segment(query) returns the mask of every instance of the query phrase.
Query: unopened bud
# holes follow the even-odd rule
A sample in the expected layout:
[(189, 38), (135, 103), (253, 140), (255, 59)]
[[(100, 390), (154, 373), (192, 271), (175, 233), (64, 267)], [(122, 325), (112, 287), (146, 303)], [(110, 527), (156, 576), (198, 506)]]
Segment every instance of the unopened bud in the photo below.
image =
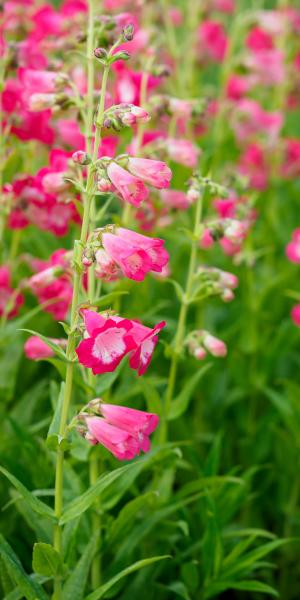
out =
[(38, 112), (51, 108), (55, 105), (56, 101), (56, 95), (54, 94), (48, 94), (36, 93), (31, 95), (29, 99), (29, 110), (33, 112)]
[(134, 34), (134, 27), (132, 24), (128, 24), (123, 30), (123, 34), (124, 40), (128, 42), (133, 40)]
[(102, 192), (106, 192), (111, 191), (112, 187), (111, 181), (103, 177), (102, 177), (98, 179), (97, 184), (97, 189)]
[(72, 159), (74, 162), (75, 163), (83, 166), (91, 163), (91, 157), (84, 151), (79, 150), (79, 151), (74, 152), (72, 155)]
[(200, 196), (200, 192), (196, 189), (195, 188), (191, 188), (187, 191), (187, 195), (188, 201), (192, 203), (197, 201), (198, 200)]
[(94, 56), (98, 59), (103, 59), (107, 58), (107, 51), (103, 48), (99, 47), (94, 50)]

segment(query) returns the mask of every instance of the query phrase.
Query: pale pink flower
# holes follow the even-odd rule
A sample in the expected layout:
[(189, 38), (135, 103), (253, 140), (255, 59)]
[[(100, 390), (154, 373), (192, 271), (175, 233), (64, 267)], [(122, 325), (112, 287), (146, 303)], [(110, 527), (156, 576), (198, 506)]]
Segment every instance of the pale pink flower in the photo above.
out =
[(292, 240), (286, 247), (286, 254), (289, 260), (294, 263), (300, 264), (300, 228), (298, 228), (293, 232), (292, 236)]
[(203, 342), (204, 346), (213, 356), (218, 357), (222, 357), (226, 356), (227, 352), (227, 348), (225, 343), (221, 340), (219, 339), (207, 332), (203, 332)]
[(166, 149), (171, 160), (178, 163), (191, 168), (195, 168), (197, 166), (198, 160), (200, 153), (200, 149), (194, 144), (188, 140), (172, 138), (168, 138), (165, 142), (166, 146)]
[[(31, 360), (38, 360), (48, 358), (54, 356), (55, 354), (51, 347), (47, 345), (44, 341), (37, 336), (30, 336), (27, 340), (24, 345), (24, 352), (27, 358)], [(51, 338), (51, 341), (59, 344), (60, 340)]]
[(122, 274), (121, 270), (117, 264), (111, 256), (103, 249), (99, 249), (95, 254), (96, 263), (95, 270), (95, 276), (106, 281), (114, 281), (118, 279)]
[(173, 190), (169, 189), (170, 190), (162, 190), (160, 194), (163, 204), (168, 207), (180, 210), (185, 210), (189, 207), (191, 203), (189, 195), (188, 196), (190, 189), (187, 194), (185, 192), (177, 190)]
[(129, 157), (128, 162), (128, 168), (131, 173), (140, 179), (152, 186), (159, 189), (168, 187), (172, 176), (172, 172), (170, 168), (163, 162), (149, 159), (141, 158), (135, 158)]
[(116, 189), (125, 201), (135, 206), (139, 206), (140, 203), (147, 198), (148, 192), (142, 180), (134, 176), (116, 163), (112, 161), (108, 166), (107, 171), (108, 176)]

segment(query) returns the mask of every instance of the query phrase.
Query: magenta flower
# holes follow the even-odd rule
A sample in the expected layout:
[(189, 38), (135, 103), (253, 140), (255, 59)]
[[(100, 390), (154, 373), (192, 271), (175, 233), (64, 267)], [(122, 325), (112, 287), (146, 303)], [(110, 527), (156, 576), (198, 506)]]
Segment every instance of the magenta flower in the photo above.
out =
[(154, 350), (158, 340), (158, 333), (165, 326), (165, 322), (158, 323), (153, 329), (147, 327), (136, 321), (130, 320), (117, 316), (107, 318), (91, 310), (84, 310), (83, 315), (87, 337), (81, 341), (76, 350), (79, 362), (88, 368), (91, 368), (94, 374), (100, 374), (106, 372), (112, 372), (118, 365), (126, 354), (130, 353), (130, 367), (137, 370), (139, 375), (144, 374), (148, 367)]
[(128, 333), (132, 326), (131, 321), (125, 319), (121, 319), (117, 322), (110, 318), (106, 319), (90, 311), (84, 311), (85, 324), (90, 337), (81, 341), (76, 351), (80, 363), (86, 367), (91, 368), (94, 374), (99, 374), (114, 371), (125, 355), (135, 347), (132, 337)]
[(291, 317), (293, 321), (296, 326), (300, 327), (300, 304), (298, 304), (294, 306), (291, 311)]
[(10, 272), (8, 266), (2, 265), (0, 268), (0, 317), (4, 314), (9, 318), (16, 316), (20, 308), (24, 302), (24, 298), (23, 295), (17, 292), (11, 286), (11, 281)]
[(107, 172), (108, 176), (118, 192), (125, 201), (135, 206), (139, 206), (140, 203), (147, 198), (148, 192), (142, 180), (137, 178), (121, 167), (117, 163), (112, 161), (107, 168)]
[(102, 416), (91, 416), (85, 413), (79, 415), (84, 424), (79, 426), (79, 431), (93, 444), (100, 443), (106, 447), (114, 456), (120, 460), (131, 460), (142, 451), (147, 453), (150, 449), (150, 441), (149, 436), (157, 428), (159, 421), (158, 415), (151, 413), (121, 406), (106, 404), (99, 399), (95, 399), (89, 403), (88, 407)]
[(106, 252), (119, 266), (125, 275), (131, 279), (141, 281), (149, 271), (161, 272), (163, 268), (168, 262), (169, 256), (167, 252), (164, 248), (164, 241), (157, 238), (151, 238), (134, 232), (124, 228), (117, 228), (115, 233), (103, 233), (102, 238), (103, 246)]
[(88, 416), (84, 418), (88, 431), (85, 435), (86, 439), (90, 441), (93, 445), (99, 443), (105, 447), (119, 460), (131, 460), (136, 456), (140, 454), (140, 445), (138, 440), (127, 431), (114, 426), (109, 423), (103, 418), (95, 416)]
[(163, 162), (149, 159), (139, 158), (134, 158), (130, 157), (128, 161), (128, 168), (131, 173), (154, 187), (159, 189), (168, 187), (170, 183), (172, 176), (172, 172), (170, 168)]
[[(31, 360), (39, 360), (51, 357), (55, 354), (53, 350), (41, 339), (37, 336), (30, 336), (27, 340), (24, 345), (24, 352), (27, 358)], [(65, 345), (65, 340), (56, 339), (54, 338), (50, 338), (51, 342), (61, 345)]]
[(299, 264), (300, 262), (300, 228), (298, 228), (293, 232), (292, 237), (292, 241), (287, 244), (286, 249), (286, 253), (287, 257), (291, 262)]
[(148, 368), (155, 348), (158, 341), (158, 334), (161, 329), (165, 327), (166, 324), (163, 320), (152, 329), (144, 326), (137, 322), (133, 322), (133, 328), (130, 332), (136, 345), (135, 351), (131, 354), (130, 361), (130, 368), (137, 370), (139, 376), (143, 375)]

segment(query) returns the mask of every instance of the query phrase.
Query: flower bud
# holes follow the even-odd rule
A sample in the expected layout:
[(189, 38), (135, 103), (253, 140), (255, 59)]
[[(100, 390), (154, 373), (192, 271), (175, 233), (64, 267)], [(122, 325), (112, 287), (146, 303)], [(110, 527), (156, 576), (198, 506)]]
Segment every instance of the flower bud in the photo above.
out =
[(101, 47), (94, 49), (94, 55), (97, 59), (101, 59), (102, 60), (107, 58), (107, 51), (103, 48), (99, 48)]
[(108, 192), (112, 190), (112, 186), (111, 181), (103, 177), (102, 177), (98, 179), (97, 184), (97, 189), (102, 192)]
[(122, 123), (125, 125), (130, 126), (135, 124), (136, 122), (136, 117), (130, 112), (126, 112), (121, 118)]
[(133, 40), (134, 34), (134, 27), (132, 24), (128, 24), (123, 30), (123, 35), (124, 41), (126, 41), (128, 42)]
[(187, 197), (189, 202), (192, 203), (196, 202), (199, 198), (200, 197), (200, 193), (197, 189), (193, 188), (190, 188), (187, 192)]
[(85, 152), (80, 150), (75, 152), (72, 155), (72, 159), (74, 162), (75, 163), (83, 166), (91, 163), (91, 157)]
[(56, 101), (56, 95), (54, 94), (49, 94), (35, 93), (30, 96), (29, 101), (29, 110), (33, 112), (38, 112), (51, 108), (55, 105)]

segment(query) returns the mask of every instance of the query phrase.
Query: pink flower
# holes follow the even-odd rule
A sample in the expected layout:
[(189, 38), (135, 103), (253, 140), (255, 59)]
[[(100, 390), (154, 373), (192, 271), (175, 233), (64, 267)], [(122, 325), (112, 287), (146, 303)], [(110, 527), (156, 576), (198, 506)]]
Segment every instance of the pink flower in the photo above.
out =
[(247, 147), (242, 155), (241, 154), (239, 165), (239, 170), (241, 174), (249, 178), (250, 184), (254, 189), (262, 190), (266, 187), (268, 179), (268, 166), (266, 162), (264, 152), (261, 146), (256, 143), (250, 143)]
[(137, 438), (143, 451), (146, 452), (150, 449), (150, 441), (148, 436), (155, 430), (159, 422), (158, 416), (154, 414), (126, 407), (109, 404), (100, 403), (100, 411), (103, 417), (112, 425), (125, 430), (133, 436)]
[(83, 315), (87, 336), (79, 345), (76, 350), (78, 356), (79, 362), (88, 368), (91, 368), (94, 374), (114, 371), (114, 370), (126, 354), (131, 353), (130, 362), (130, 367), (137, 370), (139, 375), (142, 375), (147, 369), (152, 357), (153, 352), (158, 340), (157, 334), (165, 326), (165, 322), (160, 323), (152, 329), (144, 326), (138, 322), (115, 316), (107, 318), (90, 310), (84, 310)]
[(165, 143), (167, 151), (171, 160), (178, 163), (191, 168), (195, 168), (198, 162), (198, 158), (200, 154), (200, 149), (194, 144), (188, 140), (182, 139), (168, 138)]
[(17, 315), (20, 308), (24, 303), (24, 299), (23, 295), (15, 291), (11, 286), (10, 275), (9, 268), (5, 265), (0, 266), (0, 316), (6, 314), (7, 318), (12, 318)]
[(294, 306), (291, 311), (291, 317), (293, 321), (296, 326), (300, 327), (300, 304), (298, 304)]
[(148, 192), (142, 180), (135, 177), (130, 173), (121, 167), (116, 163), (112, 161), (108, 166), (107, 171), (108, 176), (118, 192), (125, 201), (137, 207), (141, 202), (147, 198)]
[(128, 160), (128, 167), (129, 171), (150, 185), (154, 187), (159, 189), (168, 187), (172, 176), (172, 172), (170, 168), (163, 162), (149, 159), (139, 158), (134, 158), (130, 157)]
[(167, 207), (181, 210), (185, 210), (189, 207), (191, 203), (188, 195), (182, 191), (176, 190), (162, 190), (160, 195), (163, 203)]
[(84, 437), (93, 444), (101, 443), (106, 448), (119, 460), (131, 460), (136, 456), (140, 454), (141, 447), (139, 441), (127, 431), (114, 426), (109, 423), (103, 418), (95, 416), (85, 416), (85, 423), (88, 430)]
[(150, 271), (161, 272), (163, 267), (168, 263), (169, 256), (164, 247), (164, 241), (157, 238), (150, 238), (145, 236), (123, 228), (117, 228), (115, 233), (103, 233), (102, 238), (103, 246), (107, 254), (116, 262), (127, 277), (139, 281), (143, 280), (146, 274)]
[(293, 232), (292, 236), (292, 240), (286, 247), (286, 254), (289, 260), (294, 263), (300, 264), (300, 228), (298, 228)]
[(164, 321), (158, 324), (152, 329), (144, 326), (137, 322), (133, 322), (133, 328), (130, 332), (136, 345), (136, 349), (132, 354), (130, 360), (130, 367), (137, 370), (139, 376), (145, 373), (149, 365), (156, 345), (158, 341), (158, 334), (166, 324)]
[(88, 368), (91, 368), (94, 374), (99, 374), (114, 371), (124, 356), (133, 349), (135, 345), (132, 338), (129, 334), (129, 330), (133, 327), (131, 321), (124, 319), (117, 320), (111, 318), (106, 319), (95, 313), (90, 316), (91, 311), (84, 311), (84, 318), (87, 331), (90, 336), (86, 339), (82, 340), (76, 350), (79, 362)]
[(61, 249), (54, 252), (50, 257), (48, 261), (39, 261), (38, 264), (33, 265), (39, 273), (28, 280), (28, 284), (32, 291), (37, 297), (38, 301), (42, 304), (47, 303), (44, 310), (49, 313), (57, 320), (64, 320), (67, 314), (72, 298), (73, 290), (68, 269), (69, 265), (67, 250)]
[(250, 32), (246, 40), (246, 46), (256, 53), (262, 50), (268, 50), (273, 48), (273, 41), (271, 36), (265, 31), (259, 27), (254, 27)]
[(248, 92), (250, 85), (249, 79), (247, 77), (239, 75), (231, 75), (228, 81), (227, 86), (227, 96), (232, 100), (240, 100)]
[(225, 343), (221, 340), (213, 336), (207, 332), (204, 332), (203, 338), (203, 342), (204, 346), (213, 356), (218, 357), (222, 357), (226, 356), (227, 352), (227, 348)]
[[(53, 350), (42, 340), (37, 336), (30, 336), (27, 340), (24, 345), (24, 351), (27, 358), (31, 360), (38, 360), (51, 357), (55, 354)], [(50, 339), (56, 344), (60, 340)]]
[(200, 51), (202, 55), (207, 56), (212, 60), (216, 62), (220, 62), (224, 59), (228, 43), (226, 34), (225, 33), (223, 25), (219, 22), (210, 20), (205, 20), (200, 26), (198, 30)]

